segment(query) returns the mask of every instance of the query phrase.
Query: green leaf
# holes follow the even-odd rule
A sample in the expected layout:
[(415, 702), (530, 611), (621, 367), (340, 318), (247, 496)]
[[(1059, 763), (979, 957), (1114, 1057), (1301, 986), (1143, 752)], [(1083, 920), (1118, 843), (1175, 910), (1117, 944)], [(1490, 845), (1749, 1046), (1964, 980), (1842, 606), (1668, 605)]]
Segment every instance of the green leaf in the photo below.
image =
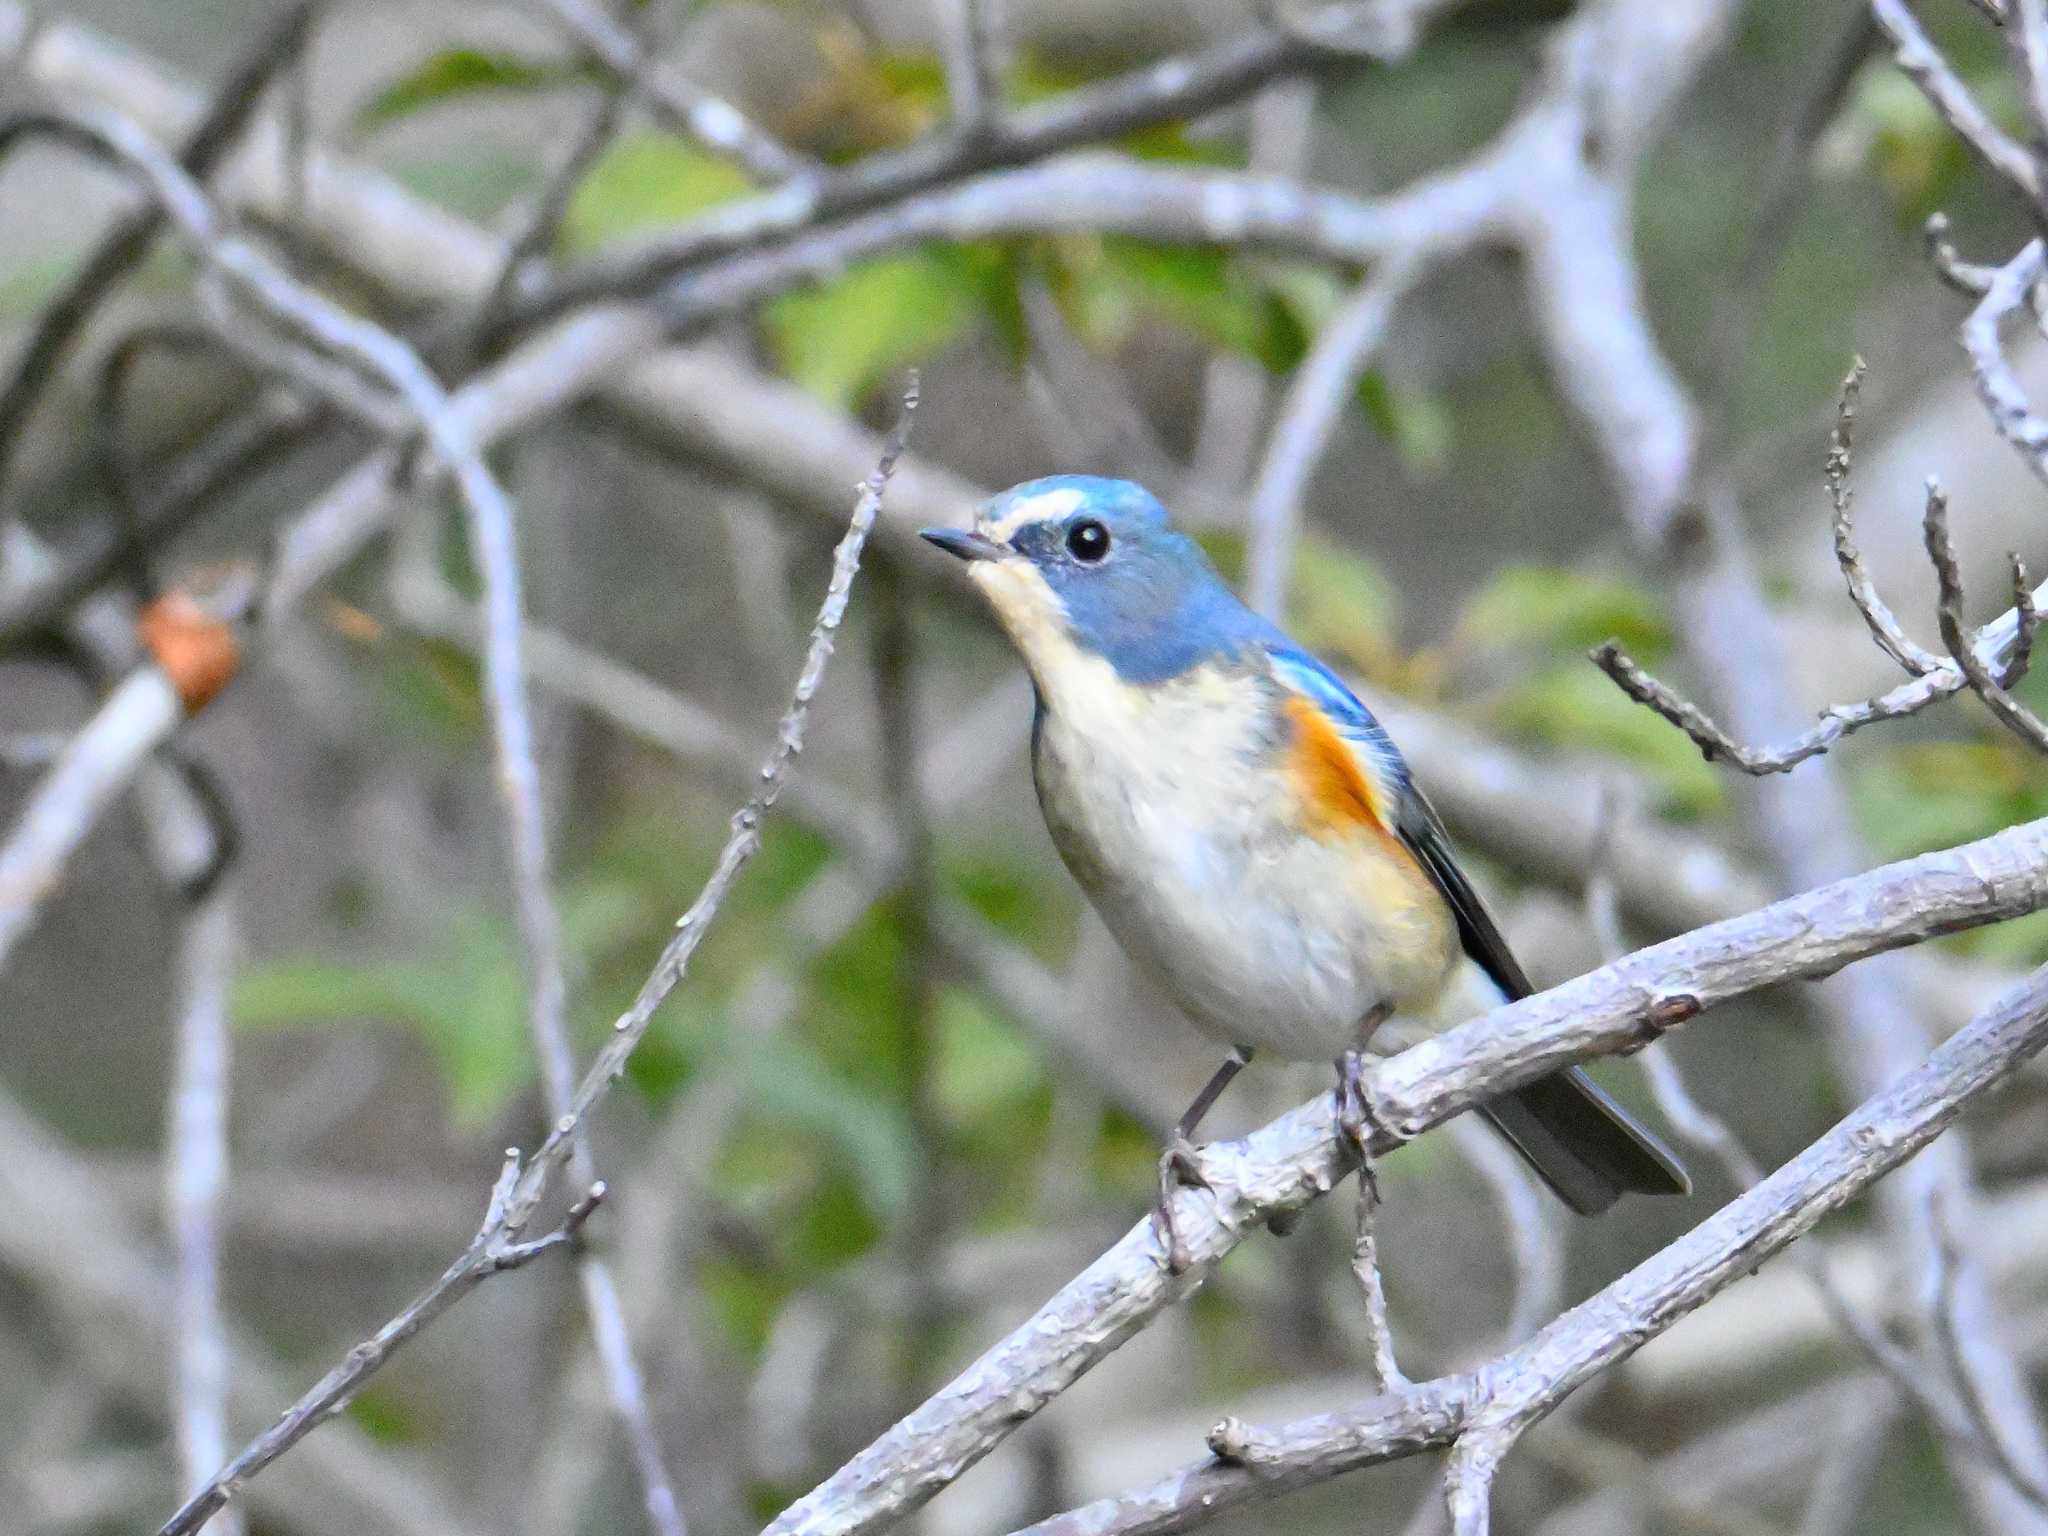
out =
[(838, 1077), (808, 1045), (792, 1035), (750, 1042), (740, 1037), (732, 1057), (741, 1063), (754, 1098), (766, 1110), (793, 1121), (835, 1143), (848, 1157), (848, 1169), (874, 1213), (886, 1220), (900, 1211), (908, 1195), (915, 1159), (915, 1139), (907, 1119), (894, 1107)]
[(1251, 356), (1275, 372), (1292, 369), (1306, 352), (1306, 337), (1290, 308), (1274, 290), (1252, 279), (1244, 265), (1220, 248), (1166, 246), (1120, 237), (1100, 240), (1100, 255), (1081, 271), (1075, 295), (1080, 300), (1084, 335), (1097, 344), (1119, 345), (1139, 320), (1148, 319), (1182, 327), (1215, 345)]
[(1489, 647), (1532, 647), (1575, 657), (1604, 640), (1617, 639), (1637, 658), (1652, 665), (1670, 651), (1671, 631), (1661, 609), (1646, 591), (1625, 580), (1561, 567), (1524, 564), (1505, 567), (1468, 602), (1457, 629), (1461, 644)]
[(1448, 465), (1454, 437), (1454, 423), (1449, 409), (1437, 395), (1393, 385), (1379, 369), (1369, 369), (1359, 378), (1358, 401), (1373, 429), (1396, 449), (1405, 468), (1419, 477), (1440, 474)]
[(432, 1439), (432, 1427), (409, 1397), (387, 1381), (374, 1381), (348, 1399), (347, 1411), (358, 1427), (373, 1440), (388, 1446), (417, 1445)]
[(1006, 1109), (1014, 1109), (1037, 1094), (1044, 1082), (1043, 1060), (1011, 1024), (989, 1009), (981, 999), (965, 990), (950, 988), (941, 994), (934, 1020), (937, 1048), (933, 1087), (935, 1100), (942, 1114), (955, 1126), (965, 1126)]
[[(1042, 103), (1112, 77), (1140, 61), (1097, 48), (1080, 52), (1048, 52), (1026, 46), (1018, 48), (1005, 81), (1010, 100), (1019, 106)], [(1186, 121), (1172, 121), (1139, 128), (1112, 142), (1118, 147), (1141, 158), (1240, 168), (1244, 165), (1243, 143), (1230, 134), (1197, 138)]]
[(1852, 790), (1859, 818), (1877, 851), (1886, 859), (1898, 859), (1970, 841), (2048, 813), (2048, 782), (2040, 775), (2036, 760), (2001, 738), (1971, 741), (1916, 742), (1884, 748), (1852, 776)]
[(853, 1079), (803, 1036), (789, 1032), (765, 1036), (736, 1024), (725, 1009), (713, 1006), (675, 1007), (679, 997), (658, 1017), (648, 1043), (660, 1041), (680, 1058), (698, 1067), (708, 1062), (738, 1074), (751, 1104), (761, 1113), (833, 1143), (845, 1156), (847, 1169), (877, 1214), (885, 1218), (899, 1210), (908, 1193), (915, 1154), (913, 1129), (900, 1109), (872, 1086)]
[(980, 313), (980, 291), (961, 264), (926, 250), (865, 262), (825, 286), (782, 296), (769, 305), (763, 318), (769, 345), (784, 373), (806, 390), (840, 409), (852, 409), (899, 369), (928, 357), (959, 337)]
[(981, 917), (1005, 936), (1021, 944), (1049, 963), (1065, 956), (1075, 940), (1077, 909), (1072, 886), (1059, 877), (1046, 878), (1045, 867), (1015, 858), (1014, 849), (1007, 846), (969, 851), (940, 850), (942, 876)]
[(1306, 531), (1299, 538), (1295, 552), (1289, 617), (1291, 630), (1308, 648), (1337, 656), (1370, 673), (1378, 673), (1396, 656), (1400, 600), (1382, 567), (1367, 557)]
[(765, 1037), (734, 1025), (723, 1010), (703, 1009), (677, 1017), (665, 1013), (655, 1029), (682, 1057), (699, 1062), (711, 1060), (739, 1074), (751, 1102), (766, 1115), (788, 1122), (835, 1145), (845, 1156), (845, 1169), (877, 1217), (885, 1220), (899, 1212), (908, 1194), (916, 1158), (914, 1129), (899, 1108), (837, 1070), (808, 1042), (792, 1033)]
[[(1833, 137), (1867, 149), (1869, 163), (1887, 194), (1902, 225), (1917, 227), (1930, 214), (1965, 192), (1974, 168), (1962, 141), (1930, 106), (1921, 91), (1895, 69), (1873, 66), (1861, 72)], [(1979, 106), (2009, 133), (2024, 135), (2025, 127), (2012, 75), (1997, 49), (1967, 57), (1944, 39), (1943, 48)], [(1954, 36), (1960, 42), (1972, 28)]]
[(577, 64), (505, 51), (455, 47), (432, 55), (382, 87), (354, 114), (357, 128), (366, 129), (389, 123), (426, 108), (485, 92), (531, 92), (568, 83), (584, 76), (587, 70)]
[(1497, 723), (1507, 730), (1548, 745), (1610, 752), (1642, 766), (1664, 793), (1666, 810), (1689, 815), (1703, 815), (1720, 809), (1725, 793), (1721, 771), (1705, 761), (1686, 737), (1648, 709), (1637, 704), (1590, 664), (1580, 660), (1545, 669), (1512, 688), (1496, 706)]
[[(449, 1118), (461, 1129), (474, 1129), (496, 1115), (534, 1078), (524, 974), (510, 923), (496, 915), (472, 914), (455, 921), (422, 963), (353, 963), (290, 957), (247, 970), (238, 985), (233, 1008), (238, 1025), (257, 1030), (361, 1020), (391, 1023), (414, 1032), (435, 1058), (447, 1089)], [(567, 884), (559, 900), (569, 953), (582, 963), (618, 949), (665, 921), (655, 893), (626, 880), (583, 878)]]
[(448, 1115), (459, 1128), (474, 1129), (500, 1111), (533, 1077), (527, 1040), (522, 982), (504, 928), (471, 922), (439, 966), (349, 965), (310, 959), (286, 959), (248, 970), (237, 984), (233, 1010), (239, 1026), (265, 1029), (369, 1019), (400, 1025), (418, 1034), (437, 1060), (448, 1093)]
[(585, 255), (628, 235), (682, 222), (708, 208), (746, 193), (751, 187), (745, 175), (734, 166), (678, 138), (645, 130), (622, 134), (593, 165), (572, 196), (562, 222), (559, 247), (564, 255)]

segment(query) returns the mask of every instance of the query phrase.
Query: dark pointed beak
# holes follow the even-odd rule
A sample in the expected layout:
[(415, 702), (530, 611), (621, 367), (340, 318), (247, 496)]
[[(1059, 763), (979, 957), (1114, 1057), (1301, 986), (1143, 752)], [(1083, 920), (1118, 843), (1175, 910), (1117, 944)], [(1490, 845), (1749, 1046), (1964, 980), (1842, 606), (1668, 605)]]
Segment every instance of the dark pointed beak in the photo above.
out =
[(947, 527), (921, 529), (920, 537), (959, 559), (968, 562), (1001, 558), (1004, 553), (1003, 547), (979, 533)]

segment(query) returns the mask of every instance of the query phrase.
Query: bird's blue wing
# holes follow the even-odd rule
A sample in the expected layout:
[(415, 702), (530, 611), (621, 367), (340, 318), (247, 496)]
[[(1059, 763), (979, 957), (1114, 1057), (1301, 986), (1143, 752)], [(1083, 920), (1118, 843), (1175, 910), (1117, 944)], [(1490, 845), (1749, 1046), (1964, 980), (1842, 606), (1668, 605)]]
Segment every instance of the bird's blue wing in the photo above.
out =
[(1436, 884), (1456, 916), (1463, 949), (1511, 999), (1530, 995), (1534, 988), (1477, 893), (1458, 865), (1447, 831), (1413, 781), (1404, 758), (1371, 711), (1320, 661), (1289, 641), (1267, 646), (1275, 679), (1309, 699), (1356, 750), (1363, 766), (1374, 775), (1394, 808), (1393, 829)]
[(1410, 788), (1409, 772), (1402, 755), (1376, 717), (1324, 663), (1288, 640), (1265, 646), (1276, 680), (1307, 698), (1358, 753), (1363, 766), (1389, 803), (1398, 804)]

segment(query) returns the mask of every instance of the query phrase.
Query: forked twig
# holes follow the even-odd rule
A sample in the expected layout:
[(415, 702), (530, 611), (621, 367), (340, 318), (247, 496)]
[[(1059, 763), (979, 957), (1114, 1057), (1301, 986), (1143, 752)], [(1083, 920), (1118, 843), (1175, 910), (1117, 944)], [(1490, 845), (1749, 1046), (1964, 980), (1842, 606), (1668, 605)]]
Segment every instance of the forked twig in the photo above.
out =
[[(833, 570), (791, 702), (752, 797), (734, 816), (730, 836), (708, 880), (664, 947), (632, 1007), (615, 1022), (613, 1036), (580, 1081), (566, 1111), (523, 1167), (516, 1152), (509, 1153), (476, 1238), (428, 1289), (336, 1366), (163, 1525), (159, 1536), (191, 1536), (239, 1490), (344, 1403), (398, 1349), (490, 1275), (529, 1261), (574, 1233), (568, 1223), (540, 1240), (520, 1240), (575, 1142), (583, 1120), (609, 1092), (662, 1002), (674, 990), (739, 874), (759, 847), (761, 828), (803, 743), (811, 702), (822, 680), (864, 547), (879, 512), (883, 493), (903, 450), (918, 396), (915, 380), (905, 395), (903, 415), (859, 495), (850, 524), (835, 554)], [(570, 1212), (578, 1226), (601, 1194), (593, 1191)]]
[(1831, 437), (1826, 462), (1825, 479), (1834, 511), (1832, 530), (1835, 554), (1851, 599), (1879, 647), (1908, 673), (1920, 677), (1942, 666), (1941, 660), (1908, 636), (1874, 585), (1854, 540), (1852, 521), (1853, 492), (1851, 478), (1854, 421), (1865, 365), (1861, 356), (1856, 358), (1841, 387), (1835, 433)]
[(1948, 500), (1938, 481), (1928, 480), (1923, 528), (1927, 553), (1936, 573), (1939, 590), (1937, 616), (1943, 641), (1971, 687), (1999, 721), (2038, 751), (2048, 752), (2048, 726), (2008, 691), (2025, 673), (2040, 617), (2031, 599), (2027, 570), (2017, 554), (2009, 556), (2019, 623), (2011, 654), (2003, 674), (1994, 674), (1977, 655), (1962, 617), (1964, 594), (1948, 526)]

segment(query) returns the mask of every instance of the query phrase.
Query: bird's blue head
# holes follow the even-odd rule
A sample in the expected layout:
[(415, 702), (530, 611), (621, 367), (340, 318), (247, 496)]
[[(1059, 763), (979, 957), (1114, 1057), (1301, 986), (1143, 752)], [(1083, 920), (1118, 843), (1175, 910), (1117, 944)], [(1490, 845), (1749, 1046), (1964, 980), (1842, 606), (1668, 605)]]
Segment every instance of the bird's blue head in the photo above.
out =
[(1026, 482), (994, 496), (980, 511), (973, 530), (928, 529), (923, 537), (969, 563), (969, 572), (1042, 685), (1048, 670), (1076, 652), (1107, 661), (1122, 681), (1135, 684), (1161, 683), (1265, 634), (1265, 625), (1232, 595), (1195, 542), (1174, 528), (1154, 495), (1129, 481), (1067, 474)]

